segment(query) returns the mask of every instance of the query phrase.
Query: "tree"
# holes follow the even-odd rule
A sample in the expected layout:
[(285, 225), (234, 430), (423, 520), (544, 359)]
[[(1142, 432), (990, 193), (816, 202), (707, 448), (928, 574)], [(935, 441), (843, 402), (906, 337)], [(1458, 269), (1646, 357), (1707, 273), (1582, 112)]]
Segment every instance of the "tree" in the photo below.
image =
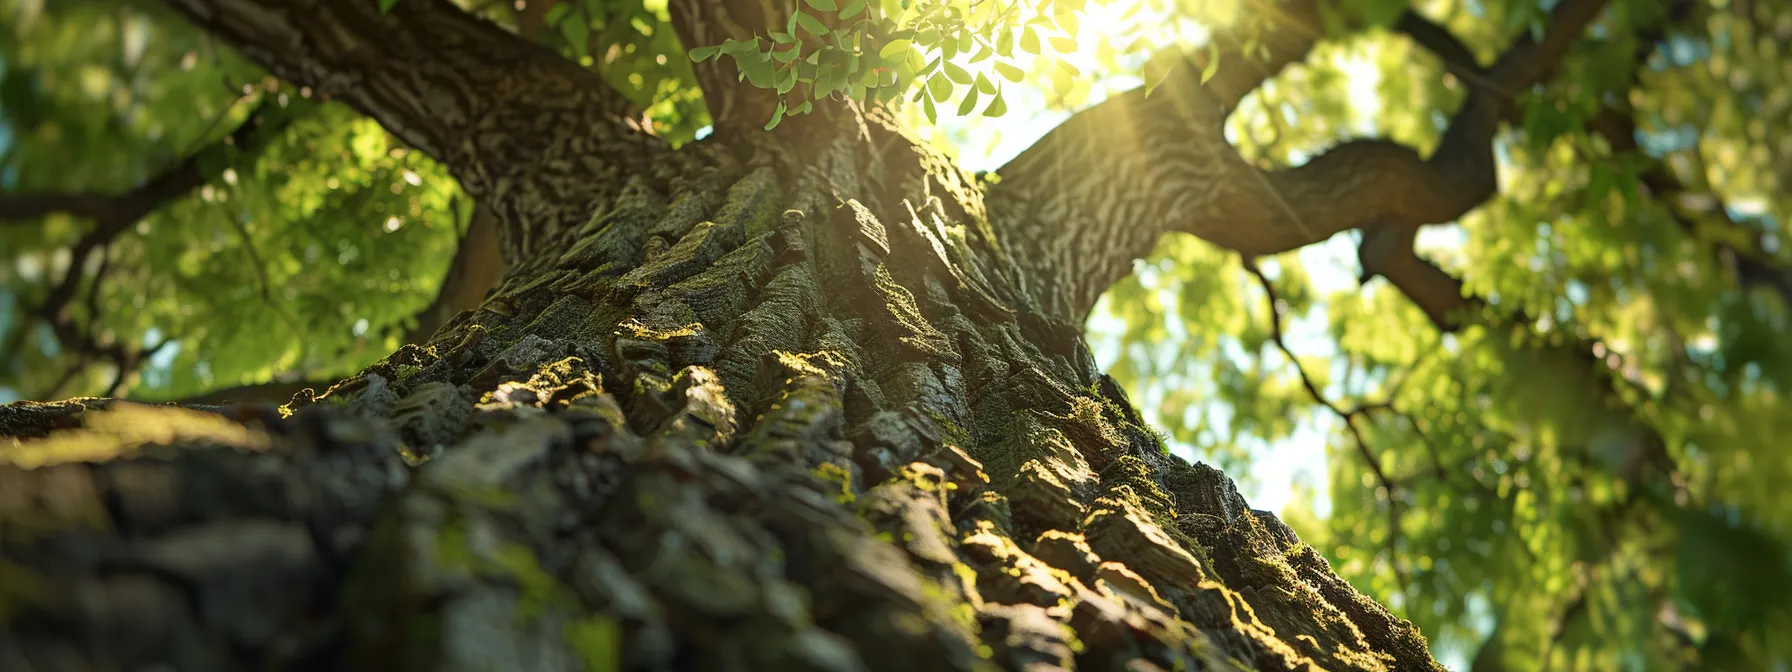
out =
[[(1532, 307), (1482, 298), (1414, 249), (1420, 227), (1453, 222), (1497, 197), (1501, 124), (1517, 122), (1541, 147), (1584, 126), (1613, 155), (1637, 149), (1622, 95), (1668, 30), (1696, 14), (1690, 4), (1559, 0), (1547, 9), (1516, 2), (1473, 43), (1403, 2), (1254, 1), (1194, 52), (1169, 49), (1139, 68), (1145, 85), (1082, 110), (992, 175), (972, 175), (908, 130), (903, 111), (1006, 114), (1005, 85), (1028, 78), (1020, 53), (1075, 50), (1083, 2), (546, 3), (472, 8), (442, 0), (168, 0), (172, 13), (239, 52), (201, 71), (251, 83), (208, 113), (167, 123), (143, 153), (180, 156), (152, 175), (17, 176), (0, 208), (29, 246), (68, 250), (35, 273), (0, 348), (39, 343), (27, 360), (75, 363), (16, 372), (25, 389), (129, 392), (145, 362), (176, 348), (202, 372), (152, 391), (199, 392), (210, 369), (297, 387), (382, 343), (409, 343), (356, 374), (272, 405), (208, 405), (256, 394), (243, 388), (158, 407), (91, 399), (6, 406), (4, 541), (8, 661), (52, 668), (173, 662), (179, 669), (359, 665), (447, 668), (954, 669), (986, 667), (1436, 669), (1419, 631), (1341, 580), (1323, 554), (1268, 512), (1254, 511), (1220, 471), (1175, 457), (1085, 345), (1080, 326), (1106, 290), (1123, 310), (1150, 305), (1132, 267), (1170, 234), (1191, 234), (1240, 260), (1271, 306), (1254, 342), (1293, 355), (1280, 312), (1312, 301), (1285, 254), (1357, 229), (1362, 278), (1385, 278), (1432, 326), (1490, 352), (1493, 329), (1546, 332)], [(1235, 110), (1265, 103), (1264, 84), (1326, 43), (1389, 30), (1427, 49), (1448, 68), (1452, 114), (1422, 143), (1354, 139), (1285, 170), (1245, 159), (1224, 132)], [(1682, 456), (1689, 441), (1636, 410), (1643, 395), (1599, 366), (1611, 346), (1577, 333), (1508, 347), (1500, 362), (1553, 361), (1577, 422), (1550, 424), (1549, 447), (1619, 494), (1591, 509), (1594, 517), (1690, 515)], [(1389, 516), (1388, 547), (1398, 549), (1403, 490), (1424, 485), (1382, 466), (1432, 465), (1438, 484), (1454, 471), (1422, 446), (1382, 459), (1362, 435), (1425, 435), (1407, 411), (1327, 402), (1326, 384), (1297, 364), (1300, 390), (1344, 420), (1373, 478), (1340, 499)], [(234, 319), (136, 318), (119, 309), (163, 282), (192, 297), (226, 293)], [(1782, 292), (1787, 277), (1764, 233), (1709, 246), (1743, 284)], [(317, 272), (319, 234), (350, 212), (382, 212), (382, 233), (336, 248), (337, 271)], [(1557, 654), (1514, 649), (1531, 627), (1508, 611), (1476, 665), (1520, 665)], [(1640, 163), (1599, 180), (1633, 200), (1632, 174), (1656, 197), (1685, 190), (1669, 172)], [(1711, 657), (1725, 640), (1643, 618), (1642, 631), (1686, 638), (1647, 651)], [(183, 62), (204, 40), (151, 8), (137, 18), (162, 22), (163, 66)], [(40, 122), (76, 107), (27, 83), (7, 87)], [(1456, 431), (1466, 442), (1526, 440), (1491, 413)], [(1038, 59), (1034, 74), (1075, 95), (1081, 72), (1064, 59)], [(76, 1), (53, 9), (64, 31), (116, 5)], [(1775, 641), (1738, 625), (1735, 649), (1771, 660)], [(217, 264), (186, 251), (203, 234), (247, 263)], [(1757, 552), (1763, 587), (1785, 570), (1769, 536)], [(362, 315), (351, 339), (307, 326)], [(1747, 226), (1679, 212), (1687, 231)], [(79, 182), (106, 184), (113, 197), (48, 191)], [(1713, 628), (1748, 619), (1703, 612)]]

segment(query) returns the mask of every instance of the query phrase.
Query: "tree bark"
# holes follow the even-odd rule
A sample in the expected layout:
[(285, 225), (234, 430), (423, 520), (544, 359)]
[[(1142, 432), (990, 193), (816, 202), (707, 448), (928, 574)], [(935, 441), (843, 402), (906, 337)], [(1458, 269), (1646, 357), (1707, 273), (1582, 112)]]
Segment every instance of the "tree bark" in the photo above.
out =
[[(844, 105), (786, 121), (776, 135), (724, 133), (675, 153), (616, 151), (652, 142), (541, 139), (532, 151), (459, 152), (452, 147), (491, 147), (478, 123), (404, 127), (466, 177), (515, 176), (552, 164), (554, 185), (581, 174), (578, 188), (472, 187), (501, 214), (505, 276), (488, 300), (451, 320), (424, 346), (411, 345), (319, 396), (302, 393), (285, 407), (241, 406), (212, 411), (83, 400), (0, 409), (0, 493), (0, 668), (556, 670), (1439, 669), (1415, 629), (1351, 588), (1272, 514), (1252, 510), (1223, 473), (1170, 456), (1112, 380), (1098, 371), (1074, 321), (1041, 299), (1075, 272), (1012, 253), (1027, 230), (985, 207), (982, 187), (943, 156), (906, 136), (883, 112)], [(441, 26), (507, 44), (429, 0), (404, 0), (413, 17), (384, 24), (349, 0), (318, 0), (304, 23), (275, 1), (175, 0), (228, 40), (263, 43), (245, 51), (299, 82), (327, 81), (387, 124), (404, 124), (406, 95), (428, 99), (432, 81), (326, 49), (279, 51), (284, 30), (328, 41)], [(505, 62), (451, 61), (457, 81), (494, 81)], [(503, 118), (553, 117), (561, 104), (516, 98)], [(382, 40), (397, 56), (429, 63), (423, 35)], [(386, 74), (347, 81), (334, 73), (372, 68)], [(1089, 255), (1132, 254), (1089, 240)], [(591, 129), (529, 124), (577, 136)], [(550, 226), (524, 213), (556, 213)]]

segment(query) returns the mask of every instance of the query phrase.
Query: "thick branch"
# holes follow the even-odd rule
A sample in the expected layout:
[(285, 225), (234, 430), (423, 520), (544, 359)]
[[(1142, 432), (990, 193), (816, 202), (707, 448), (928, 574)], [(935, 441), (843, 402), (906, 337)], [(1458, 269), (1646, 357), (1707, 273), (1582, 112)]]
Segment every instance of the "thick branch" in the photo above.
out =
[(503, 225), (505, 257), (522, 259), (590, 216), (589, 205), (612, 181), (602, 179), (606, 172), (648, 171), (664, 144), (647, 134), (623, 97), (612, 91), (599, 75), (441, 0), (403, 0), (383, 16), (373, 0), (165, 0), (202, 28), (221, 37), (282, 78), (317, 89), (369, 115), (406, 142), (447, 165), (472, 197), (491, 204)]
[(1395, 31), (1405, 34), (1414, 42), (1432, 53), (1444, 62), (1447, 69), (1458, 72), (1465, 72), (1475, 76), (1483, 75), (1485, 71), (1469, 48), (1449, 30), (1414, 11), (1403, 12), (1393, 27)]
[(609, 93), (599, 77), (556, 55), (461, 10), (445, 0), (403, 0), (383, 16), (375, 2), (363, 0), (165, 0), (200, 27), (229, 41), (244, 54), (284, 79), (312, 87), (369, 115), (413, 147), (464, 172), (505, 158), (511, 153), (540, 147), (507, 147), (496, 140), (521, 140), (520, 132), (542, 127), (525, 119), (529, 114), (571, 115), (620, 133), (630, 114), (625, 99)]
[[(1266, 172), (1246, 162), (1224, 138), (1223, 123), (1232, 103), (1270, 71), (1252, 69), (1221, 82), (1236, 82), (1220, 88), (1202, 85), (1198, 68), (1180, 68), (1149, 97), (1141, 90), (1125, 93), (1075, 116), (999, 171), (1001, 183), (991, 192), (992, 212), (1012, 212), (1013, 244), (1045, 267), (1064, 270), (1064, 288), (1045, 288), (1047, 311), (1072, 320), (1080, 319), (1108, 285), (1131, 272), (1131, 261), (1148, 253), (1162, 234), (1177, 229), (1250, 256), (1278, 253), (1321, 242), (1342, 231), (1365, 227), (1404, 229), (1451, 221), (1487, 200), (1497, 189), (1492, 139), (1511, 104), (1512, 94), (1544, 79), (1605, 4), (1605, 0), (1568, 0), (1558, 3), (1541, 38), (1522, 37), (1485, 73), (1472, 79), (1473, 90), (1444, 133), (1439, 149), (1427, 159), (1408, 147), (1387, 140), (1361, 140), (1342, 144), (1302, 166)], [(1274, 42), (1285, 60), (1302, 55), (1319, 33), (1314, 24), (1300, 24), (1302, 1), (1285, 5)], [(1237, 37), (1221, 35), (1215, 41), (1222, 44)]]
[(1339, 232), (1366, 226), (1408, 228), (1454, 221), (1498, 192), (1492, 140), (1511, 105), (1515, 93), (1544, 80), (1583, 31), (1605, 6), (1605, 0), (1566, 0), (1557, 5), (1540, 40), (1522, 37), (1483, 75), (1466, 80), (1472, 92), (1447, 126), (1437, 150), (1423, 161), (1411, 148), (1381, 140), (1354, 141), (1340, 145), (1302, 166), (1261, 175), (1256, 189), (1241, 185), (1242, 198), (1223, 199), (1214, 213), (1222, 216), (1197, 224), (1193, 232), (1206, 238), (1201, 229), (1220, 226), (1237, 227), (1241, 218), (1249, 231), (1233, 249), (1256, 254), (1280, 253), (1324, 240)]

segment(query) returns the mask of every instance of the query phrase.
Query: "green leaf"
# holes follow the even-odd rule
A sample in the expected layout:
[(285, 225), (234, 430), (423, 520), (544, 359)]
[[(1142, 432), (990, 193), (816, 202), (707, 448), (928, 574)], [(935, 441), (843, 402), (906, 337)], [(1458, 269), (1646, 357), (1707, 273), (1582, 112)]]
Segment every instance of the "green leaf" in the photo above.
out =
[(584, 16), (580, 14), (568, 18), (560, 24), (561, 31), (576, 57), (582, 58), (588, 54), (590, 32), (589, 25)]
[(775, 110), (773, 117), (763, 129), (767, 131), (771, 131), (779, 125), (784, 117), (786, 112), (786, 106), (781, 100)]
[(1074, 39), (1067, 37), (1051, 37), (1050, 41), (1055, 50), (1061, 53), (1074, 53), (1077, 49), (1077, 44)]
[(692, 48), (688, 53), (690, 60), (697, 62), (708, 60), (719, 55), (722, 50), (721, 45), (715, 46)]
[(1007, 111), (1007, 107), (1000, 91), (998, 90), (991, 102), (983, 112), (983, 116), (992, 118), (1004, 116)]
[(958, 109), (957, 114), (960, 116), (968, 116), (974, 110), (979, 97), (979, 91), (974, 87), (968, 90)]
[(832, 12), (837, 11), (838, 7), (833, 0), (804, 0), (805, 3), (819, 11), (826, 12)]
[(950, 98), (954, 88), (952, 81), (946, 76), (940, 74), (936, 74), (927, 81), (927, 89), (929, 94), (932, 99), (938, 102), (944, 102)]
[(943, 64), (945, 72), (952, 80), (960, 84), (971, 84), (973, 79), (968, 71), (954, 63), (950, 61), (944, 61)]
[(779, 71), (777, 91), (780, 95), (785, 94), (792, 90), (797, 82), (797, 67), (787, 66)]
[(1040, 53), (1040, 44), (1038, 35), (1036, 29), (1031, 26), (1027, 26), (1024, 30), (1020, 45), (1023, 50), (1030, 54), (1036, 55)]
[(1074, 77), (1069, 69), (1063, 67), (1053, 68), (1051, 75), (1053, 90), (1060, 96), (1067, 95), (1075, 83)]
[(754, 40), (742, 40), (730, 39), (725, 41), (721, 48), (722, 53), (739, 58), (743, 55), (758, 51), (758, 41), (756, 37)]
[(747, 67), (745, 73), (746, 77), (751, 84), (760, 88), (773, 88), (776, 84), (776, 66), (768, 60)]
[(1177, 67), (1182, 67), (1185, 61), (1181, 55), (1171, 51), (1165, 51), (1147, 61), (1142, 68), (1145, 82), (1145, 90), (1147, 98), (1154, 90), (1160, 86)]
[(848, 19), (855, 16), (865, 9), (866, 5), (865, 0), (849, 0), (840, 12), (840, 17)]
[(1014, 65), (1003, 62), (996, 62), (993, 67), (1006, 79), (1012, 82), (1021, 82), (1025, 76), (1025, 71)]
[(996, 85), (982, 73), (976, 74), (975, 88), (986, 94), (992, 94), (996, 92)]
[(822, 36), (828, 32), (825, 26), (815, 17), (806, 13), (798, 12), (796, 15), (798, 25), (813, 35)]
[(879, 56), (886, 61), (898, 61), (906, 56), (906, 52), (910, 49), (912, 42), (906, 39), (898, 39), (885, 44), (879, 51)]
[(543, 19), (546, 25), (551, 25), (556, 26), (574, 10), (574, 5), (566, 3), (563, 3), (552, 6)]
[(400, 0), (379, 0), (379, 10), (381, 14), (387, 14)]
[(1074, 11), (1070, 11), (1069, 9), (1060, 5), (1060, 10), (1054, 17), (1056, 23), (1067, 35), (1074, 35), (1078, 33), (1079, 25), (1079, 21)]
[(933, 98), (928, 97), (922, 99), (925, 115), (930, 123), (937, 123), (937, 111)]

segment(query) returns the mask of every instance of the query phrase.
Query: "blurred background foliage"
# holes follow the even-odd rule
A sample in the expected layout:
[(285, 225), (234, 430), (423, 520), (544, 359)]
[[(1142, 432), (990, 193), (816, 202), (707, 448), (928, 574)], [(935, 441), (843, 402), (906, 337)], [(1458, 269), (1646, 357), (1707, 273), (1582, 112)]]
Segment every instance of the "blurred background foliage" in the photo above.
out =
[[(1792, 187), (1792, 4), (1762, 0), (1618, 0), (1547, 85), (1522, 94), (1523, 121), (1500, 136), (1501, 194), (1460, 221), (1425, 231), (1420, 248), (1485, 303), (1483, 313), (1442, 331), (1383, 280), (1357, 280), (1354, 234), (1247, 266), (1235, 255), (1188, 236), (1171, 236), (1100, 304), (1088, 327), (1097, 354), (1182, 455), (1225, 467), (1260, 507), (1276, 509), (1352, 583), (1421, 626), (1443, 662), (1458, 670), (1788, 669), (1792, 454), (1784, 444), (1792, 419), (1783, 392), (1792, 381), (1792, 250), (1785, 249)], [(0, 401), (101, 394), (162, 401), (263, 381), (329, 380), (371, 363), (398, 346), (437, 291), (474, 210), (444, 170), (341, 105), (275, 80), (151, 2), (123, 0), (0, 0)], [(1242, 154), (1266, 166), (1298, 163), (1347, 137), (1386, 136), (1428, 151), (1465, 86), (1395, 22), (1409, 8), (1447, 28), (1484, 64), (1537, 22), (1549, 0), (1337, 0), (1338, 7), (1383, 27), (1336, 35), (1245, 100), (1227, 129)], [(1172, 47), (1199, 48), (1206, 23), (1237, 19), (1237, 6), (1190, 0), (1115, 0), (1077, 4), (1079, 20), (1045, 56), (1013, 55), (1003, 119), (906, 110), (916, 125), (976, 169), (995, 169), (1071, 111), (1144, 81), (1148, 55)], [(464, 5), (604, 74), (675, 145), (701, 136), (709, 123), (685, 51), (669, 28), (663, 0), (598, 0), (519, 4), (465, 0)]]

